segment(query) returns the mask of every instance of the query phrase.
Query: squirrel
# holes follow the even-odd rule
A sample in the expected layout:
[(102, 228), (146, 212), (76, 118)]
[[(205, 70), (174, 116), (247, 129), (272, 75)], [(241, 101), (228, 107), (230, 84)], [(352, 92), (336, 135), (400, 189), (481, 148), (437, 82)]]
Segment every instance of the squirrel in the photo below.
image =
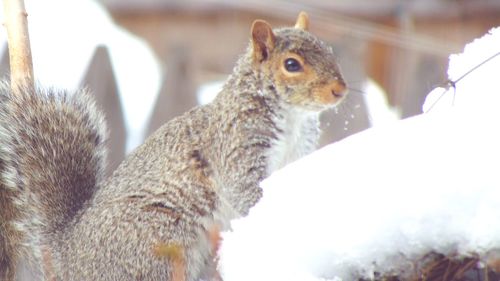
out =
[(347, 89), (332, 48), (307, 31), (309, 22), (306, 12), (301, 12), (294, 27), (272, 28), (266, 21), (256, 20), (252, 23), (250, 44), (216, 98), (209, 104), (196, 107), (166, 123), (129, 155), (109, 178), (104, 178), (106, 132), (104, 118), (87, 91), (81, 90), (71, 93), (61, 90), (24, 87), (14, 93), (5, 83), (0, 86), (0, 216), (0, 280), (14, 280), (19, 259), (26, 259), (41, 272), (41, 280), (206, 280), (215, 262), (209, 233), (213, 227), (227, 231), (231, 219), (245, 216), (262, 195), (259, 183), (274, 171), (314, 150), (319, 137), (319, 113), (340, 103), (347, 94)]

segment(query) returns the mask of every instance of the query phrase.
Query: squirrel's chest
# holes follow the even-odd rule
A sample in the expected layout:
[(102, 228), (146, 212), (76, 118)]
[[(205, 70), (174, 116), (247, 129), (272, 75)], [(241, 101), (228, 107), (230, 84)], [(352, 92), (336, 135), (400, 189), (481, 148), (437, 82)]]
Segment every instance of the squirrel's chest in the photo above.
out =
[(293, 110), (283, 113), (283, 118), (274, 121), (279, 129), (276, 139), (272, 141), (271, 145), (268, 151), (267, 159), (267, 170), (269, 174), (302, 157), (310, 153), (316, 148), (319, 136), (319, 115), (316, 113), (308, 113), (300, 111)]

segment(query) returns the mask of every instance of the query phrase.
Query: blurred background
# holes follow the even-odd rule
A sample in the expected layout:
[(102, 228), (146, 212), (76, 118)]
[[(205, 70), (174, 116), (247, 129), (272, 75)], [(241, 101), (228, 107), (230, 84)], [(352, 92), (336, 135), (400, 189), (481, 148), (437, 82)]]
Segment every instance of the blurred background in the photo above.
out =
[[(490, 29), (500, 25), (500, 0), (337, 0), (333, 1), (309, 0), (233, 0), (64, 0), (26, 0), (34, 60), (35, 75), (41, 84), (73, 89), (84, 86), (92, 90), (105, 110), (110, 124), (112, 153), (110, 171), (120, 162), (124, 155), (163, 123), (196, 105), (205, 102), (215, 95), (249, 41), (250, 25), (255, 18), (264, 19), (276, 27), (294, 24), (299, 11), (306, 11), (310, 17), (310, 31), (333, 46), (350, 89), (348, 99), (338, 108), (322, 115), (324, 134), (322, 145), (336, 141), (369, 127), (419, 114), (426, 95), (435, 87), (447, 85), (447, 67), (449, 54), (461, 53), (466, 43), (485, 34)], [(8, 57), (4, 46), (0, 71), (1, 75), (8, 75)]]

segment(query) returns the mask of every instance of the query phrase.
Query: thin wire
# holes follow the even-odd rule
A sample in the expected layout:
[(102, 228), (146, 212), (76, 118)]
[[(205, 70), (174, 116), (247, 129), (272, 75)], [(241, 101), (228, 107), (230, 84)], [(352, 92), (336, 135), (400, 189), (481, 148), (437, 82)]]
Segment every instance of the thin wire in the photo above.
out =
[(455, 87), (456, 83), (457, 83), (465, 77), (486, 63), (490, 61), (497, 56), (500, 55), (500, 52), (497, 52), (497, 53), (493, 55), (484, 61), (477, 65), (473, 68), (468, 71), (460, 77), (454, 81), (450, 81), (452, 82), (452, 86)]
[(439, 96), (425, 112), (425, 113), (430, 112), (433, 108), (441, 99), (449, 89), (444, 89), (444, 90)]
[(454, 80), (448, 80), (447, 82), (448, 88), (444, 89), (444, 90), (441, 94), (433, 103), (428, 109), (426, 112), (429, 112), (441, 99), (449, 89), (450, 87), (454, 89), (454, 94), (453, 98), (452, 105), (454, 105), (456, 92), (456, 84), (462, 80), (464, 78), (482, 66), (496, 57), (500, 55), (500, 52), (496, 53), (480, 63), (469, 70), (460, 76), (460, 77), (453, 81)]

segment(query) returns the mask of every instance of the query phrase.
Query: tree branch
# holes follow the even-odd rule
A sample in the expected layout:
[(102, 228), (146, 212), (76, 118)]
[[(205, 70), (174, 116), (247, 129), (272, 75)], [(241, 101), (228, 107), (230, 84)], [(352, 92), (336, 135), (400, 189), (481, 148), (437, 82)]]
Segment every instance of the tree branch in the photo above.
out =
[(34, 78), (31, 53), (27, 21), (27, 14), (25, 9), (23, 0), (3, 0), (5, 20), (5, 26), (7, 30), (10, 63), (11, 79), (11, 86), (13, 90), (22, 84), (29, 86), (34, 86)]

